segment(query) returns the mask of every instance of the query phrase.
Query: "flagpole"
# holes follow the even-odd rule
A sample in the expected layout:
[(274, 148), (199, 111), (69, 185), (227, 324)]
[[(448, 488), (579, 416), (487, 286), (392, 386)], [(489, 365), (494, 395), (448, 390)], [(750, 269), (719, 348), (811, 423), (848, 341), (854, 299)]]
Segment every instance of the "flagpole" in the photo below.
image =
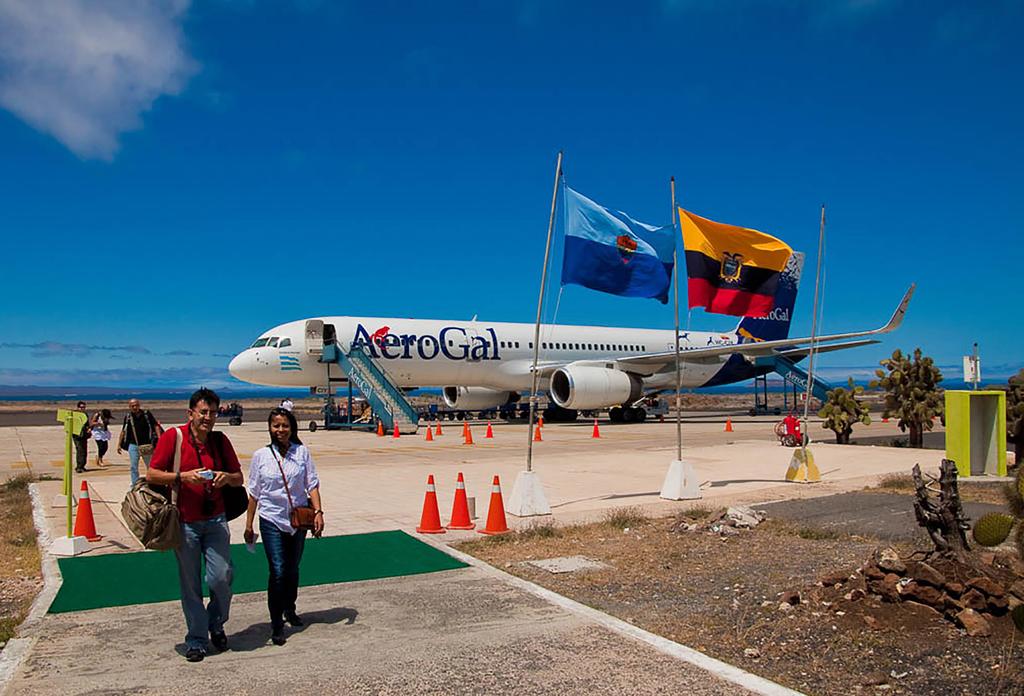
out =
[[(818, 255), (816, 273), (814, 301), (808, 361), (808, 374), (803, 423), (803, 432), (805, 436), (808, 431), (808, 415), (814, 377), (814, 362), (816, 350), (816, 344), (820, 281), (823, 252), (823, 245), (825, 229), (825, 207), (823, 203), (821, 210), (819, 233)], [(804, 437), (801, 437), (801, 444), (806, 459), (806, 444), (804, 444)]]
[(677, 218), (675, 188), (675, 180), (673, 175), (670, 180), (672, 207), (671, 211), (673, 223), (673, 232), (674, 244), (673, 257), (674, 283), (675, 287), (674, 296), (675, 344), (676, 399), (675, 397), (676, 412), (677, 454), (677, 460), (682, 460), (681, 398), (681, 380), (680, 347), (679, 280), (678, 240), (676, 233), (677, 228), (676, 223)]
[(563, 154), (560, 149), (557, 159), (550, 214), (537, 309), (533, 347), (534, 348), (532, 374), (533, 374), (530, 401), (526, 471), (532, 473), (532, 447), (534, 436), (534, 428), (537, 400), (539, 350), (540, 346), (540, 328), (546, 280), (556, 206), (559, 180), (561, 173), (561, 166)]

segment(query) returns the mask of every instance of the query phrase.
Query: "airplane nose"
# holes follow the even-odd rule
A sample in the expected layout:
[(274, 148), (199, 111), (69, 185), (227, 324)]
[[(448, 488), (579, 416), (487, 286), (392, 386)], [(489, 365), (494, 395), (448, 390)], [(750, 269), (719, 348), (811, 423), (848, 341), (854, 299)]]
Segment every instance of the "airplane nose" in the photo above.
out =
[(235, 378), (242, 381), (247, 381), (252, 369), (251, 361), (245, 353), (240, 353), (231, 360), (228, 367), (229, 373)]

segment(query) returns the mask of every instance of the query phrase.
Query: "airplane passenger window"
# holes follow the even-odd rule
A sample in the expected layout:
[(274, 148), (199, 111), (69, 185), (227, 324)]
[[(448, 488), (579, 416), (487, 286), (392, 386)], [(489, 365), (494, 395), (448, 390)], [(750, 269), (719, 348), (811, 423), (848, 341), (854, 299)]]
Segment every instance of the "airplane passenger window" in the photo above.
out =
[(269, 347), (278, 347), (278, 337), (271, 337), (268, 342), (267, 345)]
[(262, 347), (266, 345), (269, 339), (267, 338), (261, 338), (256, 341), (251, 347), (256, 348)]
[(546, 342), (542, 342), (542, 348), (546, 350), (547, 348), (547, 344)]
[(286, 347), (291, 345), (291, 341), (290, 338), (285, 337), (287, 338), (282, 338), (279, 343), (278, 346), (280, 348)]
[(518, 341), (516, 341), (514, 346), (517, 350), (520, 346)]

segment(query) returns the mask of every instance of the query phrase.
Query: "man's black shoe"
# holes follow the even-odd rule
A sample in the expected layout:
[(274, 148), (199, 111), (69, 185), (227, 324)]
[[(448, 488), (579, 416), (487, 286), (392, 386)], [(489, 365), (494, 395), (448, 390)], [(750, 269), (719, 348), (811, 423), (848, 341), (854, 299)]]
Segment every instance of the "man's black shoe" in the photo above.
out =
[(198, 648), (190, 648), (186, 651), (185, 656), (186, 660), (190, 662), (198, 662), (202, 661), (205, 657), (205, 652)]
[(295, 611), (288, 611), (284, 613), (284, 620), (288, 622), (291, 626), (295, 627), (299, 627), (304, 626), (303, 620), (299, 617)]
[(271, 639), (274, 645), (282, 646), (286, 644), (286, 639), (284, 634), (283, 627), (273, 631)]
[(84, 473), (87, 471), (83, 468), (77, 468), (75, 469), (76, 473)]
[(225, 632), (221, 631), (219, 632), (210, 632), (210, 638), (211, 644), (220, 652), (225, 652), (228, 648), (228, 640)]

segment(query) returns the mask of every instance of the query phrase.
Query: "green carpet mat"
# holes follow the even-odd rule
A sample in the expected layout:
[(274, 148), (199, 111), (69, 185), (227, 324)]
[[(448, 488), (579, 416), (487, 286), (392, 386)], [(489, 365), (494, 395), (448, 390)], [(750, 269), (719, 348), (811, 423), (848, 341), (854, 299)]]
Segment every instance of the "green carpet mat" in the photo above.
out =
[[(59, 613), (107, 607), (160, 602), (180, 599), (176, 559), (171, 551), (149, 551), (58, 559), (63, 582), (48, 612)], [(465, 567), (465, 564), (401, 531), (387, 531), (364, 534), (307, 539), (301, 564), (300, 585), (307, 586), (426, 573)], [(236, 594), (267, 591), (268, 567), (262, 544), (257, 544), (256, 554), (249, 553), (243, 544), (233, 544), (231, 550), (234, 572), (233, 589)]]

